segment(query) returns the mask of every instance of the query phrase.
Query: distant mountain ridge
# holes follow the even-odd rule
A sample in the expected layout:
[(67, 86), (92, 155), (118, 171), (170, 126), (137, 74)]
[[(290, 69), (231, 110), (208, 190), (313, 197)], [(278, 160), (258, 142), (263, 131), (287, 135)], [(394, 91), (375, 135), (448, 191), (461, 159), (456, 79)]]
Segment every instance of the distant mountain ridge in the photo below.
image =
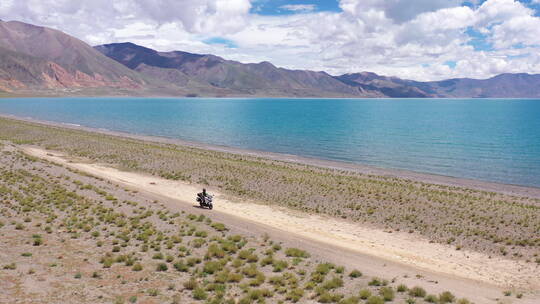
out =
[(102, 45), (93, 47), (78, 39), (56, 30), (15, 21), (4, 22), (0, 20), (0, 96), (13, 95), (52, 95), (56, 96), (77, 95), (93, 96), (103, 95), (155, 96), (264, 97), (293, 97), (422, 98), (540, 98), (540, 74), (503, 74), (484, 80), (461, 78), (440, 81), (422, 82), (378, 75), (370, 72), (353, 73), (336, 76), (321, 71), (293, 70), (277, 67), (268, 62), (246, 64), (207, 54), (194, 54), (180, 51), (162, 52), (127, 42)]
[(421, 82), (409, 80), (405, 80), (395, 77), (380, 76), (373, 73), (364, 72), (337, 76), (336, 78), (352, 86), (358, 86), (373, 90), (377, 90), (389, 97), (442, 98), (540, 98), (540, 75), (523, 73), (517, 74), (501, 74), (488, 79), (482, 79), (458, 78), (439, 81)]
[[(339, 97), (384, 97), (379, 92), (348, 85), (326, 73), (303, 70), (290, 70), (276, 67), (268, 62), (243, 64), (239, 62), (224, 59), (219, 56), (195, 54), (180, 51), (160, 52), (131, 43), (116, 43), (94, 47), (100, 52), (132, 69), (165, 81), (177, 80), (177, 85), (184, 85), (190, 82), (239, 93), (243, 95), (256, 95), (306, 97), (330, 96)], [(175, 79), (171, 79), (171, 72), (176, 70)]]

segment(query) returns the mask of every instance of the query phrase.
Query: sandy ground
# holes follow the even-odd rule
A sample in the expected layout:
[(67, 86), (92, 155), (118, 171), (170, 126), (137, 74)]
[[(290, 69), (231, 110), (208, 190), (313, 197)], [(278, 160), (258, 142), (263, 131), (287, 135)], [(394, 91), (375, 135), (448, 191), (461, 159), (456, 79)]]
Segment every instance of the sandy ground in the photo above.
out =
[[(420, 274), (428, 276), (432, 282), (437, 282), (441, 290), (456, 290), (477, 303), (494, 303), (495, 298), (502, 297), (502, 290), (525, 290), (530, 295), (518, 303), (540, 303), (540, 268), (536, 264), (499, 258), (492, 258), (484, 254), (467, 251), (456, 251), (453, 247), (432, 243), (416, 235), (399, 232), (390, 232), (364, 227), (358, 224), (331, 218), (305, 214), (281, 208), (243, 201), (216, 193), (214, 212), (226, 214), (244, 222), (266, 226), (275, 231), (294, 236), (309, 243), (311, 241), (328, 246), (328, 251), (336, 255), (343, 254), (343, 259), (352, 261), (356, 258), (364, 263), (369, 263), (369, 269), (382, 275), (394, 273), (396, 269), (414, 276)], [(176, 181), (172, 181), (144, 174), (122, 171), (103, 165), (83, 162), (79, 160), (69, 159), (60, 153), (33, 147), (23, 147), (25, 153), (76, 169), (146, 193), (153, 194), (168, 198), (177, 204), (194, 204), (194, 198), (201, 187)]]

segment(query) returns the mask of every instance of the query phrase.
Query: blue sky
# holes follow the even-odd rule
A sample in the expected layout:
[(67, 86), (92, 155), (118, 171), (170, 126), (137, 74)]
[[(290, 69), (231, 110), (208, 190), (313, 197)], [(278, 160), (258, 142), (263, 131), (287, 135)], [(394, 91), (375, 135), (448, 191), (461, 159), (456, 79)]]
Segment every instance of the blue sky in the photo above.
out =
[(475, 51), (492, 51), (493, 49), (493, 45), (488, 40), (488, 36), (475, 29), (472, 27), (468, 27), (465, 31), (465, 32), (470, 38), (470, 39), (467, 44), (472, 45)]
[(77, 37), (92, 45), (128, 41), (162, 51), (180, 50), (195, 53), (213, 54), (232, 60), (247, 62), (269, 61), (278, 66), (293, 69), (322, 70), (334, 75), (365, 71), (417, 80), (435, 80), (459, 77), (486, 78), (502, 73), (540, 73), (540, 0), (269, 0), (133, 0), (111, 1), (104, 0), (84, 1), (49, 0), (0, 0), (0, 19), (21, 21), (55, 28)]
[[(322, 0), (318, 1), (300, 0), (256, 0), (252, 2), (252, 7), (250, 13), (265, 16), (277, 16), (299, 14), (311, 12), (341, 12), (342, 10), (339, 5), (339, 1), (335, 0)], [(493, 51), (493, 44), (488, 40), (488, 36), (469, 26), (464, 32), (471, 37), (467, 44), (473, 46), (476, 51)], [(536, 15), (540, 15), (540, 2), (534, 3), (534, 0), (518, 0), (529, 7), (535, 9)], [(476, 8), (482, 5), (487, 0), (479, 0), (475, 1), (463, 1), (460, 5)], [(234, 42), (223, 38), (219, 39), (229, 47), (234, 47)], [(448, 61), (444, 63), (453, 68), (456, 64), (455, 61)], [(291, 10), (291, 8), (297, 7), (299, 10)], [(308, 9), (299, 9), (305, 6)]]
[(256, 0), (252, 2), (252, 6), (251, 13), (256, 14), (262, 15), (273, 16), (288, 15), (298, 13), (305, 13), (306, 10), (295, 11), (287, 8), (288, 7), (294, 8), (295, 6), (299, 8), (301, 6), (314, 7), (313, 12), (321, 12), (325, 11), (330, 12), (340, 12), (341, 10), (338, 0), (322, 0), (318, 1), (300, 0)]
[(210, 45), (222, 45), (228, 48), (236, 48), (238, 47), (236, 43), (234, 41), (221, 37), (212, 37), (210, 38), (204, 39), (203, 42)]

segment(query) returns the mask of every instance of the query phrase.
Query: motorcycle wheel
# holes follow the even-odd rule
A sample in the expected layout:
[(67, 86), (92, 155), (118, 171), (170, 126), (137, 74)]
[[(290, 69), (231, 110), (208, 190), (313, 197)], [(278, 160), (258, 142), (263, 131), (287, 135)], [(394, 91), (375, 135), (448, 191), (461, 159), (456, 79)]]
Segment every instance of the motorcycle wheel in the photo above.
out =
[(213, 205), (211, 204), (208, 205), (208, 206), (211, 211), (213, 209)]

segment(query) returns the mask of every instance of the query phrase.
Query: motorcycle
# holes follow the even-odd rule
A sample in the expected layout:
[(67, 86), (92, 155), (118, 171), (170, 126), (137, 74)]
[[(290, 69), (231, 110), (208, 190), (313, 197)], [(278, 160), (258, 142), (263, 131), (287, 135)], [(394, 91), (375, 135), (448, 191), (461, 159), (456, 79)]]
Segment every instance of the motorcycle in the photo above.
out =
[(213, 197), (212, 195), (208, 195), (205, 197), (201, 194), (203, 193), (198, 193), (197, 196), (196, 200), (201, 208), (207, 208), (211, 210), (213, 209), (213, 203), (212, 205)]

